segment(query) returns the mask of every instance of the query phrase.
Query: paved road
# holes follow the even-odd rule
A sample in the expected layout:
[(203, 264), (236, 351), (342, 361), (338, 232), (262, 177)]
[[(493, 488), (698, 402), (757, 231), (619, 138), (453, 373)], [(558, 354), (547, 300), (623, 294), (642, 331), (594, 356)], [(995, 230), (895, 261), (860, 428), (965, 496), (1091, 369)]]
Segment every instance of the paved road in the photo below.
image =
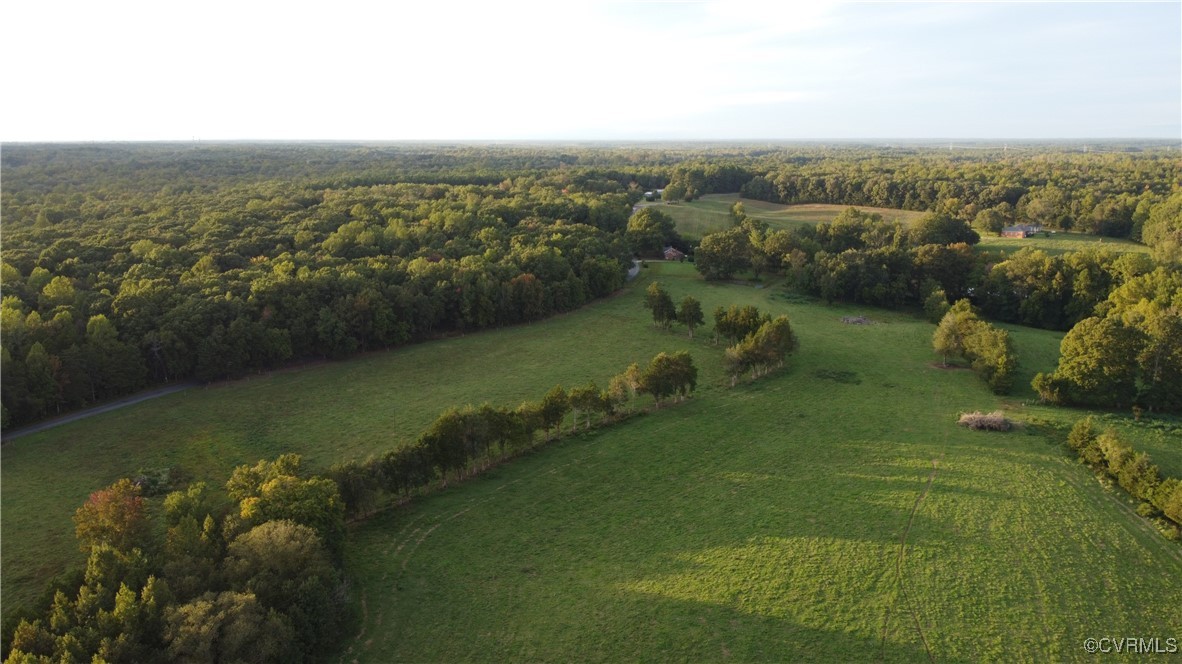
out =
[(51, 428), (117, 409), (191, 388), (200, 384), (193, 382), (185, 382), (150, 390), (110, 403), (79, 411), (39, 423), (4, 433), (2, 438), (5, 443), (16, 438), (46, 430)]
[(627, 276), (627, 280), (631, 280), (635, 278), (639, 273), (641, 268), (641, 264), (639, 260), (633, 258), (633, 265), (628, 271)]

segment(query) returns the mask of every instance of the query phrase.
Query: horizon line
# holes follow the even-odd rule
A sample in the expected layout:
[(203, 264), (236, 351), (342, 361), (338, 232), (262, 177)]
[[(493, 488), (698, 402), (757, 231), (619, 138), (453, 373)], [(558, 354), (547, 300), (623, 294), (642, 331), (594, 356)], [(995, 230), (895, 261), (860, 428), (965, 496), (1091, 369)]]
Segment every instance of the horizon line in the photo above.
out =
[(232, 143), (247, 144), (318, 143), (417, 144), (596, 143), (631, 144), (673, 143), (723, 143), (746, 144), (775, 143), (876, 142), (946, 143), (958, 141), (976, 143), (1085, 142), (1182, 143), (1182, 138), (1161, 136), (1153, 137), (1121, 136), (1091, 137), (1001, 137), (993, 138), (965, 136), (922, 137), (866, 136), (862, 137), (775, 138), (511, 138), (433, 138), (419, 139), (397, 138), (252, 138), (84, 139), (10, 140), (0, 139), (0, 145), (83, 145), (106, 144), (217, 144)]

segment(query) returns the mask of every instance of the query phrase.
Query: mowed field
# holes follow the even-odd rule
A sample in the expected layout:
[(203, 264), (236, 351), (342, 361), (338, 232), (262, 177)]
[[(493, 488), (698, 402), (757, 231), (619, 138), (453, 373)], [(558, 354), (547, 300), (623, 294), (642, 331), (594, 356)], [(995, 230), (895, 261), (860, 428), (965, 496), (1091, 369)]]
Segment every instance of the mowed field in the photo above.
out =
[(691, 347), (682, 337), (653, 337), (637, 326), (639, 305), (631, 295), (603, 300), (579, 311), (537, 323), (373, 353), (342, 362), (318, 364), (180, 392), (11, 441), (3, 446), (0, 474), (3, 508), (0, 512), (3, 605), (5, 612), (40, 595), (47, 581), (69, 565), (85, 562), (75, 542), (72, 514), (91, 492), (143, 469), (177, 467), (191, 479), (224, 483), (235, 466), (288, 452), (301, 453), (310, 469), (322, 470), (339, 461), (364, 458), (413, 441), (446, 407), (468, 403), (516, 404), (537, 399), (557, 383), (569, 387), (595, 380), (605, 387), (609, 378), (632, 362), (645, 362), (658, 352)]
[[(696, 397), (611, 428), (574, 436), (467, 483), (354, 526), (348, 560), (360, 622), (340, 661), (852, 661), (1085, 660), (1084, 639), (1108, 634), (1171, 637), (1182, 632), (1182, 547), (1167, 541), (1064, 451), (1029, 428), (1006, 434), (969, 432), (954, 425), (958, 411), (1004, 407), (1019, 419), (1044, 411), (1023, 405), (1029, 389), (1004, 399), (992, 396), (969, 371), (936, 369), (930, 349), (931, 325), (899, 313), (807, 303), (766, 289), (702, 283), (689, 266), (656, 263), (622, 299), (632, 332), (669, 349), (689, 348), (703, 373)], [(651, 329), (639, 304), (644, 278), (660, 277), (675, 299), (694, 293), (709, 310), (722, 303), (750, 303), (791, 317), (802, 347), (784, 371), (729, 390), (721, 369), (721, 348)], [(1013, 328), (1029, 376), (1053, 362), (1059, 334)], [(855, 313), (869, 315), (876, 325), (846, 326), (839, 318)]]
[(1112, 238), (1080, 233), (1058, 231), (1045, 236), (1041, 233), (1027, 238), (1011, 238), (1001, 237), (986, 233), (982, 237), (978, 249), (992, 251), (1003, 251), (1010, 255), (1026, 247), (1033, 247), (1054, 255), (1091, 249), (1104, 249), (1117, 253), (1149, 253), (1149, 246), (1126, 239)]
[[(729, 213), (734, 203), (741, 200), (748, 216), (764, 221), (774, 230), (831, 221), (842, 211), (851, 206), (823, 204), (783, 205), (748, 199), (741, 199), (738, 194), (711, 194), (691, 202), (680, 202), (673, 205), (657, 204), (659, 209), (672, 217), (680, 234), (691, 239), (699, 239), (705, 234), (729, 228), (732, 224)], [(857, 207), (861, 210), (880, 214), (888, 221), (898, 220), (906, 225), (924, 214), (920, 212), (870, 207)]]

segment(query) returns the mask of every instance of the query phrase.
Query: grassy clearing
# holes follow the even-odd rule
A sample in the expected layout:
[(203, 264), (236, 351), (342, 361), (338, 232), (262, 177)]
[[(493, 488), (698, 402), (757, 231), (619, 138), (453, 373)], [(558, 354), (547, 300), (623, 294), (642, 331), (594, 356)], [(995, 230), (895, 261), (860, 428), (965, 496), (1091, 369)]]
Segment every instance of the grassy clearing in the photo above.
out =
[(978, 248), (982, 250), (995, 251), (1004, 251), (1008, 256), (1026, 247), (1033, 247), (1054, 255), (1059, 255), (1069, 252), (1091, 249), (1106, 249), (1119, 253), (1133, 252), (1138, 253), (1148, 253), (1150, 248), (1145, 245), (1125, 239), (1109, 238), (1087, 234), (1059, 231), (1046, 236), (1038, 234), (1025, 239), (1000, 237), (984, 233)]
[[(730, 207), (741, 199), (748, 215), (766, 222), (773, 229), (784, 229), (830, 221), (849, 206), (824, 204), (782, 205), (741, 198), (736, 194), (713, 194), (688, 203), (681, 202), (674, 205), (661, 205), (660, 210), (670, 215), (676, 222), (678, 232), (687, 238), (700, 239), (704, 234), (728, 228), (732, 225), (729, 215)], [(861, 207), (859, 209), (880, 214), (887, 220), (899, 220), (906, 225), (924, 213), (883, 208)]]
[[(777, 297), (775, 291), (701, 283), (681, 264), (653, 267), (672, 293), (693, 292), (709, 307), (717, 301), (748, 302), (791, 317), (801, 339), (801, 352), (783, 372), (733, 390), (721, 388), (720, 352), (699, 341), (693, 350), (705, 376), (703, 393), (683, 405), (658, 411), (619, 427), (572, 438), (474, 481), (358, 526), (349, 557), (361, 622), (343, 657), (360, 661), (634, 660), (638, 659), (782, 661), (917, 660), (1084, 659), (1083, 639), (1106, 631), (1171, 635), (1182, 629), (1182, 554), (1062, 452), (1028, 429), (1007, 433), (976, 433), (956, 426), (956, 412), (1000, 407), (1019, 420), (1037, 411), (1015, 399), (997, 400), (969, 372), (934, 369), (929, 344), (932, 326), (899, 314), (848, 307), (830, 307)], [(1054, 353), (1027, 345), (1057, 346), (1058, 335), (1031, 330), (1014, 338), (1024, 361), (1041, 362)], [(668, 339), (645, 325), (634, 289), (636, 335)], [(840, 316), (866, 312), (876, 325), (843, 326)]]

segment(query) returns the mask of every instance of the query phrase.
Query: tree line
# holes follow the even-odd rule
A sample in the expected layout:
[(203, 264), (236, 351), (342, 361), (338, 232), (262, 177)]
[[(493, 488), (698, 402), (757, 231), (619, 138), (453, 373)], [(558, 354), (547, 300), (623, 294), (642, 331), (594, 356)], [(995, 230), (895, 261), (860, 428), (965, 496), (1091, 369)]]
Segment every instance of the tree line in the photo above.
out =
[(150, 474), (120, 481), (94, 493), (74, 516), (79, 547), (89, 556), (85, 570), (56, 579), (37, 608), (10, 617), (5, 627), (6, 662), (69, 661), (138, 662), (147, 661), (228, 661), (261, 662), (314, 660), (333, 645), (347, 613), (347, 589), (342, 570), (347, 517), (367, 516), (390, 497), (403, 497), (429, 489), (432, 484), (467, 478), (506, 458), (558, 437), (567, 418), (573, 432), (617, 419), (637, 395), (651, 395), (656, 406), (671, 398), (686, 398), (697, 386), (697, 370), (688, 352), (659, 353), (643, 368), (634, 362), (601, 390), (593, 382), (567, 390), (557, 385), (538, 400), (510, 408), (483, 406), (445, 409), (414, 443), (365, 461), (335, 464), (323, 478), (306, 474), (298, 454), (237, 467), (221, 492), (200, 482), (166, 495), (159, 510), (149, 510), (145, 495), (164, 489)]
[(1061, 341), (1059, 364), (1052, 373), (1035, 375), (1033, 386), (1044, 401), (1062, 404), (1182, 412), (1182, 271), (1159, 267), (1153, 271), (1133, 278), (1114, 289), (1105, 301), (1095, 308), (1095, 314), (1077, 323)]
[(460, 480), (482, 472), (492, 465), (560, 436), (564, 421), (571, 419), (571, 432), (591, 428), (594, 418), (602, 424), (614, 421), (621, 416), (626, 405), (638, 395), (650, 395), (656, 406), (671, 398), (685, 398), (696, 389), (698, 372), (688, 352), (659, 353), (644, 367), (634, 363), (611, 379), (606, 389), (601, 389), (593, 382), (567, 389), (557, 385), (537, 401), (527, 401), (514, 408), (496, 407), (490, 405), (454, 407), (445, 411), (412, 443), (364, 461), (351, 461), (334, 465), (328, 473), (336, 482), (350, 515), (366, 515), (392, 498), (406, 497), (426, 489), (436, 482), (445, 485), (450, 480)]
[(1100, 473), (1116, 482), (1132, 496), (1141, 502), (1137, 510), (1140, 515), (1149, 518), (1161, 517), (1167, 520), (1167, 532), (1171, 539), (1182, 540), (1182, 479), (1163, 476), (1146, 452), (1137, 452), (1111, 429), (1097, 433), (1094, 417), (1089, 416), (1076, 422), (1072, 428), (1067, 439), (1068, 447), (1084, 462)]

